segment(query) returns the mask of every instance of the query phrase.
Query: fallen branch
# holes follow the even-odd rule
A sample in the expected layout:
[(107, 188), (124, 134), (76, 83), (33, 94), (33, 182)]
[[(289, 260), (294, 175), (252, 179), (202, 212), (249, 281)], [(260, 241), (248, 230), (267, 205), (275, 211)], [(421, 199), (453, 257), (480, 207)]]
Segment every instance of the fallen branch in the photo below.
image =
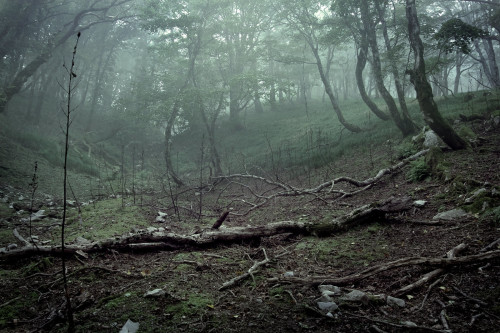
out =
[[(336, 178), (330, 181), (325, 182), (313, 188), (300, 188), (281, 182), (275, 181), (259, 176), (248, 174), (234, 174), (215, 178), (228, 180), (248, 189), (251, 195), (256, 198), (256, 202), (252, 202), (242, 199), (238, 200), (243, 203), (252, 206), (242, 213), (231, 212), (232, 215), (240, 216), (244, 216), (248, 214), (252, 211), (263, 206), (271, 200), (278, 197), (288, 197), (293, 196), (316, 195), (329, 188), (328, 193), (338, 194), (337, 200), (355, 195), (370, 188), (381, 179), (384, 175), (391, 174), (398, 171), (404, 166), (410, 162), (426, 154), (429, 149), (425, 149), (411, 156), (388, 168), (382, 169), (373, 177), (361, 181), (353, 178), (344, 176)], [(279, 190), (269, 195), (257, 194), (247, 185), (232, 181), (235, 179), (241, 179), (256, 180), (272, 186)], [(334, 186), (340, 183), (347, 183), (357, 187), (362, 187), (359, 190), (348, 192), (341, 190), (334, 190)]]
[[(399, 296), (406, 294), (411, 291), (418, 288), (439, 276), (445, 272), (445, 269), (439, 268), (423, 275), (419, 280), (404, 287), (395, 292), (394, 295)], [(468, 245), (461, 243), (446, 253), (446, 258), (454, 258), (459, 253), (466, 249)]]
[(296, 283), (305, 284), (315, 286), (322, 284), (331, 284), (342, 285), (355, 283), (379, 273), (407, 266), (430, 266), (446, 268), (454, 268), (461, 265), (472, 265), (486, 261), (500, 258), (500, 250), (497, 250), (484, 253), (454, 258), (440, 258), (414, 257), (404, 258), (390, 262), (374, 266), (357, 273), (338, 278), (334, 278), (327, 276), (312, 276), (307, 278), (291, 277), (281, 277), (268, 279), (273, 282)]
[[(410, 198), (404, 197), (402, 198), (392, 198), (385, 201), (362, 206), (343, 216), (327, 222), (318, 223), (303, 221), (285, 221), (266, 224), (258, 226), (225, 228), (218, 230), (210, 229), (197, 234), (185, 235), (163, 232), (145, 232), (129, 236), (124, 236), (88, 244), (66, 244), (64, 254), (73, 254), (77, 251), (92, 252), (101, 252), (107, 250), (130, 251), (142, 251), (173, 250), (193, 248), (204, 248), (222, 243), (227, 244), (287, 233), (325, 236), (341, 232), (360, 224), (376, 222), (385, 218), (385, 214), (391, 212), (400, 212), (411, 207)], [(61, 247), (43, 246), (34, 247), (30, 244), (24, 247), (7, 251), (0, 251), (0, 259), (11, 259), (23, 256), (40, 254), (57, 255), (62, 254)]]
[(230, 287), (236, 284), (240, 281), (245, 279), (250, 276), (254, 277), (253, 276), (253, 274), (257, 272), (257, 269), (261, 266), (266, 264), (270, 261), (264, 248), (262, 248), (265, 258), (264, 260), (259, 262), (255, 262), (252, 266), (247, 272), (232, 279), (223, 283), (223, 285), (219, 288), (219, 292)]

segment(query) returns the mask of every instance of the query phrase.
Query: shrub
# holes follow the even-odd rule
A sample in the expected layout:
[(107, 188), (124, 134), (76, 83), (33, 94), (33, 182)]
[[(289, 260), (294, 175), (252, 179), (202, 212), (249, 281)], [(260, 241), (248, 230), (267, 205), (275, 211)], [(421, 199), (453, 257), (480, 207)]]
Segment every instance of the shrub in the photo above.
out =
[(410, 170), (407, 172), (406, 177), (408, 181), (415, 182), (420, 181), (426, 178), (431, 175), (431, 170), (429, 166), (426, 164), (425, 159), (426, 158), (422, 157), (410, 163)]

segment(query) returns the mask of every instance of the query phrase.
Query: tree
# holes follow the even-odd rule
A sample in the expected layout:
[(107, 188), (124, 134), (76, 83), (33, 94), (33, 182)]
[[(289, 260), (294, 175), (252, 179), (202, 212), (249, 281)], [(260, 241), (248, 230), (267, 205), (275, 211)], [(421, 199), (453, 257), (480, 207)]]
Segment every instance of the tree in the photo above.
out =
[(322, 12), (322, 16), (328, 14), (323, 11), (324, 5), (320, 3), (308, 1), (301, 1), (301, 3), (294, 6), (287, 3), (281, 3), (280, 12), (281, 22), (293, 32), (299, 33), (303, 37), (314, 57), (317, 68), (326, 93), (328, 96), (339, 121), (345, 128), (352, 132), (360, 132), (363, 130), (356, 125), (352, 124), (345, 119), (341, 109), (335, 96), (330, 82), (326, 74), (322, 59), (320, 53), (320, 39), (318, 35), (320, 32), (324, 32), (325, 25), (321, 23), (320, 19), (318, 18), (317, 13)]
[(415, 0), (406, 0), (406, 14), (408, 21), (409, 40), (414, 54), (414, 69), (409, 71), (411, 81), (415, 88), (420, 108), (424, 116), (424, 120), (435, 133), (449, 146), (453, 149), (462, 149), (467, 147), (466, 143), (442, 117), (433, 98), (432, 89), (426, 78), (426, 70), (424, 56), (424, 49), (422, 41), (420, 37), (420, 27), (416, 10)]
[[(18, 67), (17, 72), (8, 81), (3, 83), (0, 92), (0, 113), (4, 112), (11, 99), (19, 93), (29, 78), (33, 76), (40, 66), (48, 61), (56, 49), (65, 44), (68, 39), (79, 31), (81, 32), (89, 29), (98, 24), (109, 22), (123, 21), (134, 16), (127, 14), (128, 9), (127, 4), (132, 0), (94, 0), (67, 3), (60, 6), (51, 6), (50, 2), (36, 1), (12, 1), (4, 10), (8, 11), (8, 15), (19, 15), (26, 18), (25, 22), (16, 18), (17, 25), (4, 24), (1, 29), (7, 33), (0, 38), (0, 53), (7, 54), (2, 57), (2, 61), (11, 60), (13, 51), (19, 51), (25, 55), (30, 54), (27, 62)], [(26, 23), (31, 27), (39, 28), (38, 36), (30, 37), (31, 30), (19, 29)], [(18, 46), (13, 50), (9, 50), (13, 43)], [(26, 41), (24, 43), (14, 43), (17, 39)], [(80, 7), (75, 7), (76, 3)]]

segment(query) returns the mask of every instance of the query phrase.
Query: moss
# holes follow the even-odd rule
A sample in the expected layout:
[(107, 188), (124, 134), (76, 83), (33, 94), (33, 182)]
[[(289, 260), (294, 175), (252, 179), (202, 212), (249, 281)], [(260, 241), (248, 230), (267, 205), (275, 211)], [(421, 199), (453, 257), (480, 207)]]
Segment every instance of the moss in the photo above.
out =
[(429, 166), (427, 164), (424, 157), (422, 157), (410, 163), (410, 169), (407, 173), (406, 175), (406, 179), (411, 182), (416, 182), (421, 181), (430, 176), (431, 174), (431, 170)]
[(165, 313), (170, 315), (175, 320), (182, 320), (182, 317), (187, 316), (200, 315), (201, 312), (206, 311), (212, 308), (214, 302), (211, 296), (207, 294), (199, 293), (194, 293), (187, 296), (185, 300), (175, 304), (167, 305), (164, 310)]
[[(0, 308), (0, 328), (6, 327), (10, 323), (15, 319), (29, 318), (37, 315), (30, 310), (31, 304), (36, 303), (39, 295), (35, 292), (21, 292), (19, 289), (13, 298), (16, 300)], [(20, 297), (16, 299), (16, 297)]]
[(462, 125), (458, 128), (457, 133), (458, 135), (465, 140), (472, 141), (477, 139), (477, 136), (474, 131), (467, 126), (466, 125)]
[(411, 156), (415, 154), (419, 151), (419, 147), (412, 141), (407, 139), (397, 146), (396, 151), (397, 149), (397, 155), (398, 159), (403, 159)]

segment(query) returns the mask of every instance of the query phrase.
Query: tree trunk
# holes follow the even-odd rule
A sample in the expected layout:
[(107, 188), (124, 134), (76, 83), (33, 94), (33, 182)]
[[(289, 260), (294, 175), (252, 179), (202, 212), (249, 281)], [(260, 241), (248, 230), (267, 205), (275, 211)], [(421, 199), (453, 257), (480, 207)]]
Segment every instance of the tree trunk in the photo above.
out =
[[(389, 36), (386, 22), (384, 17), (385, 11), (380, 5), (379, 0), (376, 0), (375, 4), (379, 14), (379, 18), (382, 25), (382, 30), (386, 49), (389, 55), (390, 68), (393, 75), (394, 81), (403, 119), (404, 123), (412, 123), (414, 128), (417, 129), (410, 117), (406, 103), (405, 97), (405, 93), (403, 85), (401, 82), (399, 71), (397, 67), (396, 59), (392, 59), (393, 55), (393, 48), (391, 44)], [(393, 23), (396, 24), (396, 22)]]
[(172, 145), (171, 139), (173, 127), (174, 124), (179, 112), (179, 101), (175, 101), (173, 106), (172, 111), (167, 122), (164, 134), (165, 142), (164, 158), (165, 158), (167, 172), (169, 173), (173, 180), (178, 186), (182, 186), (183, 184), (182, 180), (178, 176), (175, 171), (172, 164), (171, 157), (171, 143)]
[(363, 78), (363, 71), (366, 65), (367, 60), (368, 44), (366, 40), (366, 36), (364, 36), (362, 31), (357, 59), (355, 74), (358, 89), (362, 98), (365, 103), (374, 114), (378, 117), (383, 120), (388, 120), (391, 118), (378, 108), (378, 107), (371, 99), (367, 94)]
[(410, 43), (414, 53), (415, 61), (413, 71), (409, 71), (410, 75), (410, 79), (415, 88), (420, 108), (424, 116), (424, 120), (435, 133), (449, 146), (453, 149), (462, 149), (467, 147), (466, 143), (442, 117), (433, 98), (431, 86), (427, 80), (426, 75), (423, 44), (420, 38), (420, 28), (416, 11), (415, 0), (406, 0), (406, 14), (408, 21), (408, 27)]
[(373, 22), (370, 14), (368, 10), (368, 3), (361, 1), (360, 4), (361, 15), (368, 43), (370, 47), (372, 55), (372, 64), (373, 72), (377, 87), (388, 108), (392, 118), (404, 137), (415, 133), (416, 129), (410, 119), (402, 118), (395, 102), (390, 93), (385, 86), (383, 79), (382, 69), (378, 46), (376, 34), (376, 28)]
[(319, 55), (318, 48), (309, 39), (307, 41), (316, 60), (317, 67), (323, 84), (324, 85), (325, 91), (329, 98), (333, 108), (337, 116), (340, 123), (348, 130), (355, 133), (361, 132), (363, 130), (357, 126), (346, 121), (339, 106), (332, 90), (331, 84), (325, 75), (321, 59)]

